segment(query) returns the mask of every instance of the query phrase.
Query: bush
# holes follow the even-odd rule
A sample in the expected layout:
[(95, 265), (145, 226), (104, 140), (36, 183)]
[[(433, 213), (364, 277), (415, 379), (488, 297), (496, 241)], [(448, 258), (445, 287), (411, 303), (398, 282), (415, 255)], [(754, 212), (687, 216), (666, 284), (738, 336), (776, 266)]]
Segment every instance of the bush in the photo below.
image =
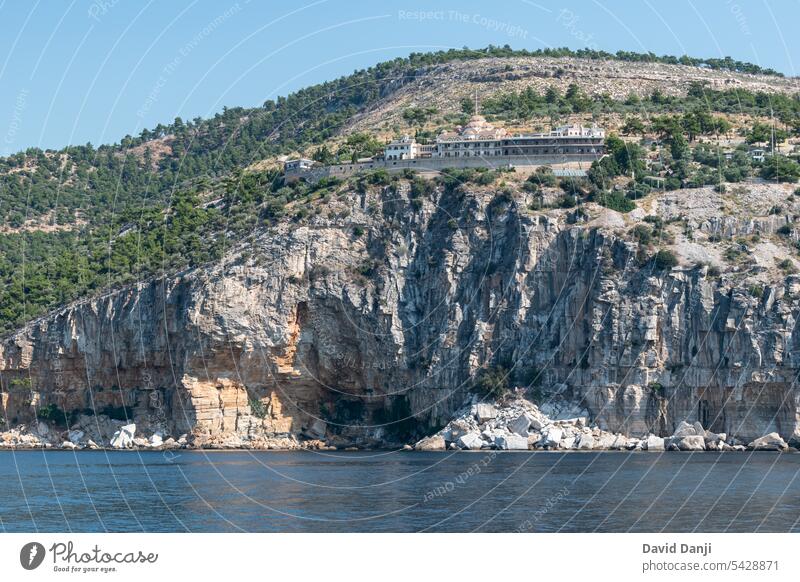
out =
[(586, 180), (578, 178), (567, 177), (560, 180), (559, 186), (565, 193), (574, 194), (584, 194), (588, 190), (589, 186)]
[(677, 266), (678, 260), (676, 256), (672, 251), (665, 249), (661, 249), (656, 254), (654, 258), (655, 267), (661, 270), (667, 270)]
[(258, 418), (262, 419), (267, 416), (267, 410), (265, 404), (261, 400), (254, 398), (249, 399), (249, 404), (251, 411), (252, 415)]
[(359, 226), (355, 226), (353, 229), (353, 235), (356, 237), (361, 237), (364, 233), (365, 232), (363, 227)]
[(487, 171), (479, 174), (475, 181), (477, 184), (485, 186), (493, 183), (497, 177), (495, 173), (491, 171)]
[(640, 244), (645, 245), (649, 245), (651, 242), (653, 237), (653, 233), (651, 229), (645, 225), (639, 224), (633, 228), (632, 232), (634, 237)]
[(412, 181), (410, 190), (412, 198), (416, 198), (429, 197), (434, 191), (435, 187), (433, 181), (418, 177)]
[(625, 195), (617, 191), (612, 192), (603, 192), (598, 195), (596, 201), (600, 205), (622, 213), (626, 213), (631, 211), (636, 208), (635, 203), (628, 199)]
[(558, 199), (558, 207), (567, 209), (575, 207), (577, 205), (577, 201), (576, 197), (570, 194), (565, 194)]
[(14, 392), (19, 392), (30, 391), (32, 387), (32, 383), (31, 378), (22, 378), (14, 379), (9, 382), (9, 391)]
[(784, 156), (779, 155), (775, 155), (765, 160), (764, 164), (761, 170), (761, 177), (767, 180), (773, 180), (781, 182), (796, 182), (800, 177), (800, 164)]
[(526, 179), (528, 183), (545, 187), (555, 187), (557, 180), (551, 168), (544, 166), (539, 168)]
[(37, 418), (44, 421), (49, 421), (62, 426), (66, 424), (66, 413), (56, 405), (51, 403), (39, 408), (36, 412)]
[(473, 388), (479, 395), (495, 398), (499, 398), (505, 395), (509, 392), (509, 383), (507, 370), (501, 366), (482, 369), (478, 374), (473, 384)]
[(782, 260), (778, 264), (779, 268), (781, 268), (785, 273), (789, 274), (796, 273), (797, 269), (795, 268), (794, 263), (789, 259), (787, 258)]
[(383, 169), (378, 169), (369, 174), (367, 178), (370, 184), (377, 185), (388, 185), (390, 182), (390, 177), (387, 171)]

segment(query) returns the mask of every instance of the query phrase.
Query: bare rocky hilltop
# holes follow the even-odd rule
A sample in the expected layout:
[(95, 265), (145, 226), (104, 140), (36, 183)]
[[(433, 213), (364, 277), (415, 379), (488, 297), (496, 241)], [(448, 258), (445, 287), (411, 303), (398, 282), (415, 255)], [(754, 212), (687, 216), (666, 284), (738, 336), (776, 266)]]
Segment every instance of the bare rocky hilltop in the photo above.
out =
[(657, 91), (669, 96), (683, 96), (694, 84), (699, 83), (712, 90), (740, 89), (754, 92), (795, 94), (800, 90), (800, 79), (760, 75), (672, 64), (580, 59), (576, 58), (514, 57), (510, 58), (487, 58), (474, 61), (455, 61), (426, 68), (397, 79), (385, 98), (367, 111), (355, 116), (344, 132), (375, 131), (402, 124), (402, 114), (406, 107), (434, 108), (443, 115), (460, 113), (461, 99), (473, 100), (477, 96), (479, 100), (500, 94), (518, 92), (529, 88), (541, 94), (551, 87), (563, 94), (573, 83), (589, 96), (603, 96), (620, 101), (633, 95), (642, 99)]

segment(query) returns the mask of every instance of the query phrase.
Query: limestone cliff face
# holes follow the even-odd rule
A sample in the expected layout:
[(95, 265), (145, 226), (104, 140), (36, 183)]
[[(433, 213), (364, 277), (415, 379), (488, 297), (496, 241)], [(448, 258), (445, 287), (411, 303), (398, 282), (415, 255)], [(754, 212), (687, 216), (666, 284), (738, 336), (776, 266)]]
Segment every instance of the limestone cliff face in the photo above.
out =
[(794, 382), (799, 366), (795, 322), (800, 306), (800, 278), (792, 275), (764, 286), (762, 293), (749, 293), (747, 279), (709, 276), (706, 266), (663, 271), (636, 259), (636, 247), (619, 228), (602, 228), (578, 211), (530, 212), (525, 199), (475, 187), (435, 192), (429, 200), (412, 199), (404, 183), (364, 193), (345, 193), (332, 203), (328, 215), (260, 232), (247, 248), (232, 250), (223, 265), (191, 271), (71, 305), (18, 331), (0, 343), (3, 417), (11, 424), (31, 422), (38, 408), (51, 403), (69, 413), (128, 415), (147, 430), (192, 434), (197, 445), (266, 446), (278, 437), (320, 438), (337, 445), (399, 443), (443, 425), (466, 398), (476, 371), (485, 366), (505, 366), (513, 386), (531, 386), (538, 399), (574, 402), (586, 408), (601, 427), (631, 435), (668, 434), (684, 419), (747, 441), (770, 432), (797, 439), (800, 396)]

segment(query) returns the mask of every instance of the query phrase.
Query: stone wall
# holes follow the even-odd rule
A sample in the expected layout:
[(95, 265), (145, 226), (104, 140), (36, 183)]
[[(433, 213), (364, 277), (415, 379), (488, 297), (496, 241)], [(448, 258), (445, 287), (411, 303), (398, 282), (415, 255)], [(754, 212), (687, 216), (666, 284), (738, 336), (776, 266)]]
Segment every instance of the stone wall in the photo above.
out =
[(347, 164), (340, 164), (318, 167), (308, 170), (298, 170), (288, 171), (285, 175), (287, 179), (302, 179), (310, 183), (314, 183), (325, 177), (347, 178), (360, 172), (383, 169), (389, 172), (400, 172), (406, 169), (411, 169), (423, 172), (438, 172), (447, 168), (476, 168), (481, 167), (496, 168), (512, 166), (522, 168), (580, 162), (589, 165), (600, 157), (593, 154), (566, 154), (555, 156), (505, 156), (442, 158), (423, 158), (407, 160), (377, 160), (370, 162)]

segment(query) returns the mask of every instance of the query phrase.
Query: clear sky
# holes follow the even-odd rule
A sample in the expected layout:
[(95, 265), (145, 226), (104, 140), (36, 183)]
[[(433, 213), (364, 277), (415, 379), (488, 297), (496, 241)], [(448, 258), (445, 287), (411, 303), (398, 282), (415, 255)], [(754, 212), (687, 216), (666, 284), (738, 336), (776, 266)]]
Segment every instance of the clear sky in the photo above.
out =
[(0, 155), (31, 147), (57, 148), (69, 144), (110, 143), (179, 116), (185, 119), (210, 116), (225, 106), (256, 106), (268, 99), (410, 52), (462, 47), (480, 48), (490, 44), (532, 49), (563, 46), (709, 57), (731, 56), (797, 76), (800, 65), (800, 35), (795, 34), (800, 17), (800, 0), (763, 1), (745, 0), (528, 1), (414, 0), (385, 1), (303, 0), (285, 1), (129, 0), (0, 0)]

